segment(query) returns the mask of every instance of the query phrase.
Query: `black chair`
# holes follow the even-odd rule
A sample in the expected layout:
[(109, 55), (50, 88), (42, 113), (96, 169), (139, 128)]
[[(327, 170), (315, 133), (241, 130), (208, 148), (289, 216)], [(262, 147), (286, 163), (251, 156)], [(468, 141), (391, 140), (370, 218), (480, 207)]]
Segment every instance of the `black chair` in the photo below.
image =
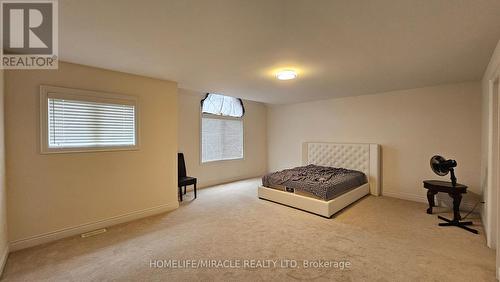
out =
[(186, 186), (193, 185), (194, 185), (194, 197), (196, 200), (197, 194), (196, 186), (197, 182), (197, 179), (193, 177), (187, 176), (186, 169), (186, 167), (183, 153), (178, 153), (178, 191), (181, 202), (183, 199), (183, 194), (182, 187), (184, 187), (184, 194), (186, 194)]

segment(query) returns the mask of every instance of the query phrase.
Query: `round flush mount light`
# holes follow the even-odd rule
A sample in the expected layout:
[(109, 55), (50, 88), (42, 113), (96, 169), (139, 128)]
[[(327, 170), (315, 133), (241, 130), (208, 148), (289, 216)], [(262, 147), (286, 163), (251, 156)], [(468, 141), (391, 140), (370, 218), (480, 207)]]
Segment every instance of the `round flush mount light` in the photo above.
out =
[(291, 70), (281, 70), (283, 71), (279, 71), (276, 75), (276, 78), (280, 80), (291, 80), (296, 78), (297, 77), (297, 73), (295, 71)]

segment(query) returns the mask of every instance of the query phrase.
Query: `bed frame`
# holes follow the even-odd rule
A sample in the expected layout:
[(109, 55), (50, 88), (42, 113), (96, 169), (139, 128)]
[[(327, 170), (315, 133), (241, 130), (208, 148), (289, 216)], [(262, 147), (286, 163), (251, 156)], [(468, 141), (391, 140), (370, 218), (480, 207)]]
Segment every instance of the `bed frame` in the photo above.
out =
[(333, 199), (328, 201), (321, 200), (288, 192), (261, 186), (258, 189), (258, 198), (267, 200), (306, 211), (325, 217), (329, 218), (334, 214), (347, 206), (368, 194), (379, 196), (381, 191), (380, 186), (380, 150), (378, 144), (342, 143), (310, 142), (303, 143), (302, 154), (302, 161), (303, 165), (313, 164), (324, 166), (339, 167), (361, 171), (367, 175), (369, 182)]

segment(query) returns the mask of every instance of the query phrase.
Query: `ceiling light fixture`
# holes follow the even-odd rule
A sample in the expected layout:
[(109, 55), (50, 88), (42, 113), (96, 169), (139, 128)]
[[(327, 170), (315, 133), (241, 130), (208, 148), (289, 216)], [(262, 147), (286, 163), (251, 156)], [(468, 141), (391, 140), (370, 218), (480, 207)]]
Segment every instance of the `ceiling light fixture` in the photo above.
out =
[(295, 71), (291, 70), (282, 70), (284, 71), (279, 71), (276, 75), (277, 79), (282, 80), (288, 80), (295, 79), (297, 77), (297, 73)]

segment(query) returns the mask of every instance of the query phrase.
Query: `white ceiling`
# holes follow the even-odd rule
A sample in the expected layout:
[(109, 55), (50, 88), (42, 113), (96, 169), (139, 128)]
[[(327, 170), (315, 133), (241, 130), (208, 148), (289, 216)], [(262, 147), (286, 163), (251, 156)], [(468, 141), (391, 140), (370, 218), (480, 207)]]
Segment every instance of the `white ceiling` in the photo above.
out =
[[(366, 94), (464, 81), (480, 80), (495, 46), (500, 37), (500, 0), (400, 0), (352, 1), (317, 0), (313, 1), (289, 0), (151, 0), (147, 1), (129, 0), (60, 0), (60, 59), (67, 61), (179, 82), (179, 87), (204, 92), (215, 92), (268, 103), (286, 103), (345, 96)], [(293, 81), (277, 81), (273, 74), (278, 68), (298, 68), (299, 78)]]

